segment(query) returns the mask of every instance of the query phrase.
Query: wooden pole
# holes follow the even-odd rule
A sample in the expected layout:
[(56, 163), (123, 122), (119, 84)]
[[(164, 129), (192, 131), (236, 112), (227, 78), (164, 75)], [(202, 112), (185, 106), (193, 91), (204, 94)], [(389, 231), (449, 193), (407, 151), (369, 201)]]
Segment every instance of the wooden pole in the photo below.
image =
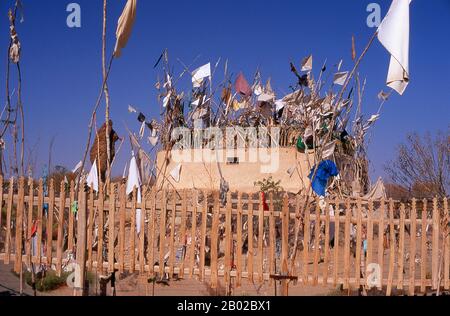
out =
[(76, 259), (78, 267), (78, 278), (79, 282), (76, 286), (74, 291), (75, 296), (85, 296), (85, 275), (86, 271), (85, 267), (86, 261), (87, 227), (87, 222), (86, 211), (87, 207), (86, 202), (86, 193), (83, 187), (80, 190), (80, 195), (78, 215), (77, 232), (78, 232), (76, 249), (77, 249), (76, 255)]

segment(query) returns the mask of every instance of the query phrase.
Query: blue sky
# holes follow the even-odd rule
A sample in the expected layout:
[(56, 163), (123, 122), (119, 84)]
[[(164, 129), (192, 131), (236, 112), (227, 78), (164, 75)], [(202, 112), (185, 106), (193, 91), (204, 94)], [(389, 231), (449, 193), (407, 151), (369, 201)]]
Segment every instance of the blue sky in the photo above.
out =
[[(158, 116), (159, 108), (154, 87), (157, 75), (153, 65), (164, 48), (168, 48), (172, 63), (178, 71), (182, 70), (176, 58), (190, 65), (196, 56), (201, 55), (193, 68), (208, 62), (215, 63), (219, 57), (229, 60), (229, 68), (234, 73), (242, 71), (250, 78), (259, 66), (264, 78), (271, 77), (273, 86), (278, 92), (288, 91), (289, 84), (295, 82), (288, 65), (291, 60), (298, 64), (303, 57), (313, 53), (316, 69), (327, 57), (329, 68), (344, 58), (344, 68), (351, 70), (351, 35), (355, 35), (357, 48), (360, 53), (375, 30), (366, 26), (366, 6), (372, 2), (380, 3), (384, 17), (389, 7), (391, 0), (250, 1), (144, 1), (138, 1), (137, 18), (132, 37), (121, 58), (115, 61), (109, 83), (112, 107), (111, 114), (120, 136), (126, 136), (124, 124), (137, 131), (139, 127), (134, 117), (127, 113), (127, 104), (132, 104), (149, 115)], [(55, 137), (52, 162), (72, 168), (81, 158), (86, 141), (88, 121), (101, 84), (101, 54), (102, 0), (80, 0), (82, 28), (68, 28), (66, 6), (73, 1), (59, 0), (24, 1), (24, 22), (16, 26), (22, 43), (23, 95), (26, 118), (27, 147), (37, 146), (38, 171), (48, 159), (48, 149), (51, 138)], [(384, 176), (383, 164), (393, 157), (396, 146), (412, 131), (422, 132), (448, 131), (450, 111), (450, 0), (413, 0), (411, 8), (410, 84), (404, 96), (393, 96), (384, 108), (381, 119), (372, 131), (370, 149), (371, 177)], [(389, 55), (377, 40), (371, 48), (360, 69), (361, 77), (368, 77), (363, 111), (367, 115), (374, 114), (378, 108), (377, 93), (384, 88), (389, 60)], [(126, 0), (109, 0), (108, 56), (114, 47), (116, 23)], [(3, 0), (0, 5), (0, 45), (5, 53), (9, 41), (7, 11), (13, 0)], [(130, 154), (127, 144), (119, 154), (115, 172), (120, 174)], [(5, 62), (0, 62), (0, 86), (4, 86)], [(0, 88), (0, 100), (5, 100), (5, 90)], [(98, 115), (103, 118), (104, 106)]]

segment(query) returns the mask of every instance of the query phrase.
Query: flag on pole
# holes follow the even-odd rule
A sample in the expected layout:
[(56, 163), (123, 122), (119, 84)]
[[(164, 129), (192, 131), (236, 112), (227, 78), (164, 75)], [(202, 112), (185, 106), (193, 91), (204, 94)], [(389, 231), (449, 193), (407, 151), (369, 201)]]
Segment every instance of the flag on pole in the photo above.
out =
[[(139, 173), (139, 169), (133, 152), (133, 156), (130, 162), (129, 171), (127, 180), (126, 193), (128, 195), (134, 192), (135, 187), (137, 190), (137, 195), (136, 199), (137, 203), (142, 203), (141, 188), (141, 182)], [(138, 235), (141, 230), (141, 209), (136, 209), (136, 231)]]
[(116, 32), (116, 37), (117, 39), (114, 52), (114, 57), (119, 58), (121, 55), (121, 49), (125, 48), (130, 37), (135, 20), (136, 12), (137, 0), (128, 0), (124, 9), (118, 21), (118, 24)]
[(392, 4), (387, 14), (378, 29), (378, 38), (381, 43), (387, 50), (390, 53), (391, 57), (387, 79), (387, 85), (402, 95), (406, 89), (409, 82), (409, 42), (410, 20), (409, 7), (411, 0), (393, 0)]
[(200, 87), (204, 79), (208, 77), (211, 77), (211, 67), (210, 63), (207, 64), (195, 70), (194, 71), (192, 74), (192, 80), (194, 88), (196, 88)]
[(99, 188), (99, 186), (98, 173), (96, 160), (95, 160), (92, 166), (89, 174), (86, 180), (88, 186), (94, 190), (94, 191), (98, 192)]

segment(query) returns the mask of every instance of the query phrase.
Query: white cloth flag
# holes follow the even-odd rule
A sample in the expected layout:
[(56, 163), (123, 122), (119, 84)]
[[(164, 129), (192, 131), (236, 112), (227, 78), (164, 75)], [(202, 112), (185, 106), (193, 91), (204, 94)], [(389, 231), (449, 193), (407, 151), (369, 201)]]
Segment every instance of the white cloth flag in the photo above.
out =
[(197, 88), (200, 87), (204, 79), (211, 76), (211, 68), (210, 63), (207, 64), (195, 70), (194, 71), (192, 74), (192, 78), (193, 86)]
[(89, 174), (86, 180), (88, 186), (94, 190), (94, 191), (98, 192), (99, 188), (98, 173), (96, 160), (95, 160), (92, 166)]
[[(136, 196), (137, 203), (141, 203), (142, 201), (141, 190), (141, 183), (138, 166), (134, 154), (130, 162), (129, 170), (126, 189), (126, 194), (128, 195), (132, 193), (133, 193), (135, 188), (137, 189), (137, 198)], [(136, 212), (136, 228), (137, 234), (139, 234), (141, 230), (141, 209), (137, 209)]]
[(170, 174), (173, 179), (178, 183), (180, 181), (181, 169), (182, 165), (180, 164), (178, 164), (171, 172)]
[(116, 32), (116, 37), (117, 39), (113, 56), (117, 58), (121, 56), (121, 51), (126, 45), (131, 34), (135, 19), (136, 13), (137, 0), (128, 0), (124, 9), (118, 21), (118, 24)]
[(410, 26), (409, 7), (411, 0), (393, 0), (392, 4), (387, 14), (378, 29), (378, 39), (391, 55), (390, 64), (387, 79), (387, 85), (402, 95), (406, 89), (409, 81), (409, 34)]
[(75, 173), (82, 167), (83, 163), (81, 160), (74, 168), (72, 171), (72, 173)]
[(347, 72), (339, 72), (334, 75), (334, 84), (341, 85), (342, 87), (345, 83), (347, 79), (349, 73)]
[(306, 72), (308, 72), (312, 70), (313, 60), (313, 56), (311, 55), (303, 59), (302, 64), (302, 66), (301, 71)]

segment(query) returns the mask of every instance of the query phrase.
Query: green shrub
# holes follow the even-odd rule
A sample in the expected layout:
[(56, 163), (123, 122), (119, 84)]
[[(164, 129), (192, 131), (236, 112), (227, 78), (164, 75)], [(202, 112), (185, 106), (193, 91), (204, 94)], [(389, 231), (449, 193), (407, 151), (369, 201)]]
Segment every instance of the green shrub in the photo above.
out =
[[(66, 281), (71, 272), (62, 273), (60, 277), (58, 277), (55, 271), (47, 271), (44, 276), (41, 272), (35, 275), (36, 286), (36, 290), (40, 292), (46, 292), (55, 290), (66, 284)], [(24, 277), (28, 285), (32, 286), (32, 273), (28, 271), (24, 273)]]

